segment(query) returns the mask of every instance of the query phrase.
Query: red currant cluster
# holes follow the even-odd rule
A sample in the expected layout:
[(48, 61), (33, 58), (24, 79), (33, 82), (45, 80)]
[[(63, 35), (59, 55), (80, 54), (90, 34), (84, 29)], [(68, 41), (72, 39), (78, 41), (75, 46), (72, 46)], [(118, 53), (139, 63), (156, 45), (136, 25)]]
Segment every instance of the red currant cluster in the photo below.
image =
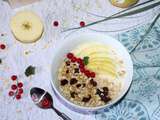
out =
[(95, 78), (95, 72), (91, 72), (91, 71), (86, 69), (85, 66), (85, 65), (82, 59), (80, 58), (75, 57), (73, 53), (69, 53), (68, 52), (67, 57), (70, 61), (74, 63), (75, 62), (77, 62), (79, 64), (79, 68), (82, 73), (83, 73), (88, 77)]
[(14, 96), (17, 100), (21, 99), (21, 96), (23, 92), (23, 83), (22, 82), (18, 82), (18, 79), (16, 75), (12, 75), (11, 78), (12, 81), (16, 81), (17, 83), (16, 84), (12, 84), (11, 87), (11, 89), (8, 94), (10, 95), (8, 96)]

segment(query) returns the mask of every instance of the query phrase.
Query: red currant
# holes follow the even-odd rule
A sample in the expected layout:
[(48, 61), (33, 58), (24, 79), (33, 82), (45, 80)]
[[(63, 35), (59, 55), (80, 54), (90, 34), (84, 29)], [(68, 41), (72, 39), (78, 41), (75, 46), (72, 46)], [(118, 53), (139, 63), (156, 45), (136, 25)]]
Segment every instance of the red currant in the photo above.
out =
[(19, 88), (23, 87), (23, 83), (21, 82), (19, 82), (18, 85)]
[(91, 71), (87, 70), (84, 72), (87, 77), (90, 77), (90, 72)]
[(1, 44), (0, 47), (1, 49), (5, 49), (6, 48), (5, 44)]
[(83, 60), (80, 58), (78, 58), (77, 61), (78, 62), (76, 63), (83, 64)]
[(91, 72), (90, 75), (90, 77), (94, 78), (95, 77), (95, 73), (93, 72)]
[(85, 26), (85, 22), (83, 21), (81, 21), (80, 24), (81, 27), (84, 27)]
[(15, 95), (14, 94), (14, 92), (13, 91), (9, 91), (8, 95), (11, 96)]
[(59, 22), (58, 21), (54, 21), (53, 24), (56, 28), (59, 24)]
[(17, 94), (16, 97), (17, 100), (21, 99), (21, 95), (19, 94)]
[(83, 63), (79, 65), (79, 68), (84, 68), (84, 64)]
[(72, 59), (74, 57), (73, 53), (68, 53), (67, 56), (68, 59)]
[(17, 76), (16, 75), (12, 75), (11, 78), (14, 82), (17, 78)]
[(72, 57), (71, 62), (76, 62), (77, 61), (76, 57)]
[(80, 70), (83, 74), (85, 72), (85, 68), (83, 66), (81, 69), (80, 67)]
[(17, 87), (14, 83), (11, 87), (12, 90), (16, 90), (17, 88)]
[(18, 94), (22, 94), (23, 93), (23, 89), (18, 89)]

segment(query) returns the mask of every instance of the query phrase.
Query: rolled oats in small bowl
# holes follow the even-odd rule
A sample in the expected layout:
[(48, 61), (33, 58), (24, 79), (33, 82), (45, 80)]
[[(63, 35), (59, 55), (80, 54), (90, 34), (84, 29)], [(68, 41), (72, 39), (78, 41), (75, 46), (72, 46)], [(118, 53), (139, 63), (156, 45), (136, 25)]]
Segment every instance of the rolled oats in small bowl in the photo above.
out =
[(101, 34), (97, 33), (93, 33), (85, 34), (84, 33), (70, 37), (62, 43), (57, 44), (57, 50), (56, 48), (53, 64), (52, 75), (53, 79), (52, 83), (54, 90), (56, 94), (60, 98), (68, 105), (75, 109), (82, 111), (96, 111), (107, 107), (113, 104), (123, 97), (127, 91), (130, 85), (132, 80), (132, 76), (133, 68), (131, 59), (128, 53), (124, 47), (120, 43), (114, 39), (108, 36)]

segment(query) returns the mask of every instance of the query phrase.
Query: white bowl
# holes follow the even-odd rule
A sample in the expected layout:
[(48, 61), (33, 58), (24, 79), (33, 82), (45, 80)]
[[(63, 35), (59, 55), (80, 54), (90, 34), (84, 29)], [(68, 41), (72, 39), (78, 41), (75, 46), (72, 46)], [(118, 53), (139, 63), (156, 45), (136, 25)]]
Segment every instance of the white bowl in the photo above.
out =
[[(53, 59), (52, 74), (52, 80), (51, 82), (54, 89), (54, 91), (56, 95), (59, 99), (63, 103), (70, 108), (75, 111), (86, 113), (95, 112), (99, 110), (101, 110), (110, 106), (114, 104), (123, 97), (128, 90), (131, 84), (132, 80), (133, 70), (133, 66), (131, 58), (125, 47), (118, 41), (111, 37), (110, 36), (99, 33), (93, 32), (85, 33), (75, 33), (64, 39), (56, 43), (55, 44), (54, 54)], [(58, 75), (58, 70), (66, 55), (66, 54), (72, 50), (77, 46), (83, 43), (94, 42), (92, 41), (98, 42), (109, 45), (116, 49), (117, 53), (121, 56), (126, 66), (127, 76), (126, 74), (125, 79), (123, 87), (119, 95), (116, 99), (105, 105), (96, 107), (85, 107), (77, 105), (71, 102), (61, 95), (60, 91), (59, 91), (57, 75)]]

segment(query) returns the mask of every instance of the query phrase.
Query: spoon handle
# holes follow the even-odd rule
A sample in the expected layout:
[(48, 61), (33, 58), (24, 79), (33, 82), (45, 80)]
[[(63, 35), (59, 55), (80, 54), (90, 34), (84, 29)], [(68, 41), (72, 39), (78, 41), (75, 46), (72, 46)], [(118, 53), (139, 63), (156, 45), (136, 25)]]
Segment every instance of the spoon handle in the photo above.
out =
[(62, 119), (63, 117), (63, 120), (73, 120), (70, 118), (65, 114), (61, 112), (54, 107), (51, 108), (57, 113), (58, 117), (59, 115)]

